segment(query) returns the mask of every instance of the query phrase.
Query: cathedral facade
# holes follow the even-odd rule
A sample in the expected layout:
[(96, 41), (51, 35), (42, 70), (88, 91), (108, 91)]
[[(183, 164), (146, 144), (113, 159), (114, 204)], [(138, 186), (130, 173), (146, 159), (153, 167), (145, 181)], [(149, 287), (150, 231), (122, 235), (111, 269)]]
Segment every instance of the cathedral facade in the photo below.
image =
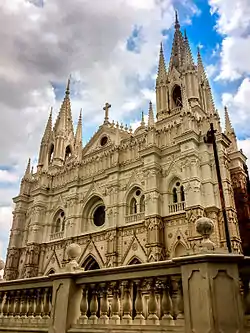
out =
[(81, 113), (75, 134), (74, 132), (71, 111), (69, 81), (67, 86), (64, 99), (54, 126), (50, 115), (41, 141), (37, 172), (33, 173), (29, 162), (20, 187), (20, 193), (14, 200), (15, 206), (5, 269), (5, 279), (27, 278), (59, 272), (67, 262), (66, 247), (72, 243), (78, 243), (81, 247), (81, 254), (78, 260), (80, 266), (86, 270), (164, 260), (173, 257), (196, 253), (202, 239), (195, 229), (195, 221), (202, 216), (206, 216), (214, 220), (215, 228), (212, 241), (220, 248), (226, 248), (226, 243), (217, 177), (212, 146), (205, 142), (204, 138), (212, 122), (216, 131), (216, 138), (232, 247), (234, 252), (242, 252), (242, 248), (235, 196), (236, 190), (241, 194), (245, 191), (247, 182), (246, 159), (242, 151), (238, 150), (235, 133), (230, 122), (227, 109), (225, 109), (225, 131), (221, 128), (219, 114), (215, 107), (209, 83), (199, 51), (195, 62), (191, 52), (187, 36), (181, 32), (179, 22), (176, 16), (174, 37), (169, 64), (166, 68), (162, 45), (160, 51), (158, 73), (156, 81), (156, 112), (150, 101), (147, 124), (142, 116), (141, 124), (135, 131), (109, 120), (109, 103), (104, 106), (104, 122), (86, 145), (82, 148), (82, 118)]

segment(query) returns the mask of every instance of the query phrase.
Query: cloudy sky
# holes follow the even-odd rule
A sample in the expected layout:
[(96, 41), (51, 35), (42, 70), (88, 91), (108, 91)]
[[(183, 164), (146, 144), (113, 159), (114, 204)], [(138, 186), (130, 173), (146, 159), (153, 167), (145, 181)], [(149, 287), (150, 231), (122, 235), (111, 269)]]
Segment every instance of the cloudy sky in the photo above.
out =
[(29, 156), (36, 165), (40, 141), (49, 112), (50, 107), (54, 106), (54, 118), (57, 112), (64, 94), (65, 86), (69, 73), (72, 77), (72, 89), (71, 97), (74, 120), (76, 122), (81, 107), (83, 111), (83, 143), (88, 140), (103, 119), (102, 107), (106, 101), (112, 104), (110, 119), (122, 121), (129, 124), (137, 122), (140, 117), (141, 110), (147, 111), (149, 99), (155, 102), (154, 85), (160, 41), (163, 41), (165, 54), (168, 60), (173, 33), (174, 8), (178, 9), (182, 28), (186, 28), (193, 52), (196, 58), (196, 48), (200, 45), (202, 55), (211, 83), (217, 108), (222, 115), (223, 105), (228, 104), (230, 116), (238, 137), (240, 146), (250, 158), (250, 112), (248, 108), (250, 92), (250, 0), (59, 0), (0, 0), (0, 38), (1, 42), (0, 59), (0, 145), (0, 257), (5, 257), (12, 217), (12, 197), (18, 195), (20, 178), (24, 172)]

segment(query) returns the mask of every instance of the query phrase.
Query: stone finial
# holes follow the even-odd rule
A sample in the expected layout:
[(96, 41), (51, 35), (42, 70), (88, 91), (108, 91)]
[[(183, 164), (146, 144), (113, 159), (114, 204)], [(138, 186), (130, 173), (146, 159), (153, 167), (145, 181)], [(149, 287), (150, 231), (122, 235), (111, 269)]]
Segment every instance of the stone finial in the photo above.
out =
[(67, 248), (66, 252), (68, 256), (69, 260), (70, 261), (66, 264), (65, 269), (68, 272), (73, 272), (77, 270), (81, 270), (81, 266), (80, 268), (79, 265), (76, 259), (80, 256), (81, 252), (81, 246), (76, 243), (71, 243)]
[(206, 217), (200, 217), (202, 218), (197, 219), (195, 224), (196, 226), (196, 230), (203, 238), (201, 244), (201, 248), (202, 252), (207, 252), (214, 251), (215, 249), (215, 245), (210, 239), (211, 234), (214, 232), (214, 222), (210, 219)]

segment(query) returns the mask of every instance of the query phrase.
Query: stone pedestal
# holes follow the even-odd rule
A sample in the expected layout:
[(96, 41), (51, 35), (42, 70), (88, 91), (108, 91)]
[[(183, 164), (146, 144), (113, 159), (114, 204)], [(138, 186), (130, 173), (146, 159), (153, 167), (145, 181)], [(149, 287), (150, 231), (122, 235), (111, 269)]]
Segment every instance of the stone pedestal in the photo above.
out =
[(173, 261), (181, 265), (184, 306), (185, 320), (185, 333), (202, 332), (209, 332), (213, 333), (217, 332), (234, 333), (238, 333), (243, 332), (243, 310), (240, 295), (240, 291), (238, 269), (238, 262), (243, 259), (243, 256), (230, 254), (202, 254), (187, 257), (173, 259)]
[(66, 333), (72, 324), (76, 324), (77, 320), (80, 316), (80, 304), (82, 293), (81, 288), (75, 284), (72, 273), (64, 273), (66, 274), (61, 274), (56, 277), (54, 275), (53, 288), (53, 295), (52, 304), (51, 317), (49, 325), (49, 332), (55, 332)]

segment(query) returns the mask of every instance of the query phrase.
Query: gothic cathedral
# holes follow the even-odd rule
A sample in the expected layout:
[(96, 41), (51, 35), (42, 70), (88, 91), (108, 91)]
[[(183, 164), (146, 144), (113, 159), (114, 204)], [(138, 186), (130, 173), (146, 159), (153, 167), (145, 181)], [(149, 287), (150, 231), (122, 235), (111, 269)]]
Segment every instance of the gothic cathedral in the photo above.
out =
[(223, 216), (221, 212), (221, 208), (217, 177), (212, 146), (204, 142), (204, 138), (212, 122), (216, 132), (216, 137), (232, 248), (234, 252), (242, 252), (246, 243), (240, 235), (242, 226), (249, 216), (240, 219), (239, 211), (248, 206), (247, 200), (238, 202), (235, 198), (247, 195), (247, 180), (246, 157), (237, 147), (236, 135), (230, 122), (227, 109), (225, 109), (225, 131), (221, 128), (219, 115), (214, 105), (211, 90), (199, 50), (195, 64), (187, 36), (181, 32), (178, 17), (176, 17), (174, 37), (170, 61), (166, 69), (162, 45), (160, 49), (158, 72), (156, 83), (156, 110), (155, 114), (150, 101), (147, 124), (142, 117), (140, 126), (134, 131), (116, 123), (109, 121), (109, 103), (104, 106), (105, 114), (104, 122), (86, 145), (82, 148), (82, 118), (81, 113), (75, 134), (74, 132), (71, 111), (69, 81), (57, 119), (52, 128), (52, 115), (50, 115), (41, 141), (37, 172), (33, 173), (29, 162), (21, 183), (19, 195), (14, 198), (15, 207), (6, 261), (5, 280), (31, 277), (56, 273), (63, 269), (68, 260), (65, 249), (72, 243), (78, 243), (81, 247), (81, 254), (78, 260), (80, 266), (87, 270), (165, 260), (169, 258), (195, 253), (202, 239), (195, 229), (195, 221), (202, 216), (210, 217), (216, 225), (212, 240), (218, 248), (226, 248)]

